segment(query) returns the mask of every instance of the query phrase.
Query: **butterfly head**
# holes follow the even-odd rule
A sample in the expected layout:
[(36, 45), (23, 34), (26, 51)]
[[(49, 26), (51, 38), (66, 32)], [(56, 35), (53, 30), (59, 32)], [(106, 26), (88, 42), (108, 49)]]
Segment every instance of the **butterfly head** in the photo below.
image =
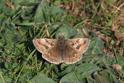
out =
[(58, 40), (65, 40), (65, 39), (64, 35), (60, 35), (59, 37), (58, 35)]
[(58, 40), (65, 40), (66, 38), (64, 33), (59, 33), (57, 37)]

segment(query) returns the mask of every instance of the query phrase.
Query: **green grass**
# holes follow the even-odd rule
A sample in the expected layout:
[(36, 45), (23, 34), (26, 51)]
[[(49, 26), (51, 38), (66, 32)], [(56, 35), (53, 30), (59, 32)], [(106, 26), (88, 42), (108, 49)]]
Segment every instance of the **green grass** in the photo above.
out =
[[(123, 15), (123, 7), (124, 1), (122, 0), (65, 0), (0, 0), (0, 83), (58, 83), (56, 82), (64, 83), (123, 83), (124, 81), (124, 37), (122, 34), (124, 33), (123, 26), (124, 21), (123, 19), (119, 20), (119, 19), (124, 17), (118, 17)], [(83, 56), (82, 60), (74, 64), (69, 65), (65, 64), (56, 65), (48, 62), (44, 60), (39, 52), (35, 48), (32, 42), (33, 38), (45, 38), (45, 37), (54, 39), (58, 37), (62, 32), (66, 38), (87, 37), (90, 39), (90, 43), (89, 47), (87, 51)], [(119, 64), (114, 67), (113, 68), (113, 64)], [(119, 36), (114, 33), (118, 32)], [(121, 8), (118, 11), (117, 8)], [(112, 26), (117, 25), (119, 26)], [(122, 69), (117, 69), (120, 68)]]

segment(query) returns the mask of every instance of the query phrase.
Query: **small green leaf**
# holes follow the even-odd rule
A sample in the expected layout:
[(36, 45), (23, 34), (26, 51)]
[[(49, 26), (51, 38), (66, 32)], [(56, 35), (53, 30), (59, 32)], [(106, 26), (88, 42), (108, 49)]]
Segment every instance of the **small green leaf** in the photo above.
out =
[(75, 69), (73, 69), (73, 71), (67, 74), (63, 77), (62, 78), (60, 81), (62, 82), (60, 83), (82, 83), (84, 78), (85, 78), (90, 75), (94, 72), (100, 69), (94, 64), (88, 63), (84, 63), (86, 64), (82, 64), (80, 65), (75, 67)]
[(40, 73), (37, 75), (32, 79), (31, 79), (29, 83), (56, 83), (51, 79), (49, 78), (45, 75), (41, 73)]
[(56, 20), (57, 20), (58, 23), (58, 18), (60, 21), (62, 17), (61, 16), (63, 15), (64, 11), (58, 7), (56, 7), (52, 5), (50, 6), (48, 2), (46, 0), (42, 0), (41, 4), (39, 4), (39, 5), (36, 12), (34, 19), (36, 22), (50, 22)]
[(106, 70), (102, 70), (104, 71), (100, 71), (99, 73), (94, 73), (93, 76), (96, 82), (97, 83), (120, 83), (119, 80), (117, 80), (113, 73), (110, 72), (112, 71)]
[(56, 38), (57, 38), (63, 34), (66, 40), (67, 39), (73, 37), (77, 34), (77, 31), (73, 29), (68, 25), (67, 24), (63, 24), (57, 31), (56, 34)]
[(82, 77), (82, 78), (87, 76), (98, 70), (99, 70), (99, 66), (98, 68), (95, 64), (89, 63), (86, 63), (82, 64), (78, 66), (76, 71), (80, 73)]
[(76, 76), (74, 72), (70, 72), (72, 73), (69, 73), (63, 77), (62, 78), (60, 81), (60, 83), (80, 83), (80, 81), (77, 76)]
[[(47, 9), (47, 8), (45, 8), (47, 4), (47, 2), (45, 0), (42, 0), (42, 2), (38, 6), (37, 10), (36, 10), (36, 13), (34, 19), (36, 22), (43, 22), (45, 20), (45, 17), (44, 16), (47, 13), (47, 10), (44, 9)], [(46, 13), (44, 14), (44, 13)], [(44, 11), (43, 10), (44, 10)]]
[(95, 37), (91, 39), (90, 44), (88, 50), (87, 55), (94, 55), (103, 54), (104, 43), (103, 42), (100, 38), (96, 37)]

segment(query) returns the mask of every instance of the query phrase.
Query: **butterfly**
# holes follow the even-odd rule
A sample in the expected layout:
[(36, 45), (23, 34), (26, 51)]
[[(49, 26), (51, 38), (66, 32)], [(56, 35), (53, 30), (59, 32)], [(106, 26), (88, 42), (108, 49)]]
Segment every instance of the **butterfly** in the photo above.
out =
[(66, 64), (73, 64), (77, 62), (82, 59), (82, 54), (83, 54), (87, 51), (89, 44), (89, 39), (87, 38), (78, 38), (70, 39), (66, 39), (62, 36), (61, 35), (58, 39), (55, 39), (41, 38), (38, 39), (38, 38), (33, 39), (33, 43), (36, 49), (41, 53), (42, 53), (42, 57), (49, 62), (55, 64), (65, 63)]

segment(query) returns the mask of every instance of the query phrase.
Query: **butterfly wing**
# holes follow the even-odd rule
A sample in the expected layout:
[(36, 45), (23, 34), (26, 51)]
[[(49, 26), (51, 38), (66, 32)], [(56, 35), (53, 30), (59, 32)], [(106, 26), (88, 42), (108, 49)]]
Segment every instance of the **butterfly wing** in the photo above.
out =
[(42, 57), (46, 60), (51, 63), (58, 64), (62, 62), (61, 60), (61, 56), (59, 54), (59, 50), (58, 50), (56, 45), (57, 41), (56, 39), (50, 39), (45, 38), (41, 39), (33, 39), (33, 43), (36, 49), (41, 53), (42, 53)]
[(83, 55), (84, 51), (85, 53), (88, 48), (89, 44), (89, 39), (87, 38), (77, 38), (73, 39), (69, 39), (66, 41), (66, 45), (64, 46), (66, 46), (65, 50), (64, 61), (66, 64), (73, 64), (80, 60), (82, 57), (82, 53)]

